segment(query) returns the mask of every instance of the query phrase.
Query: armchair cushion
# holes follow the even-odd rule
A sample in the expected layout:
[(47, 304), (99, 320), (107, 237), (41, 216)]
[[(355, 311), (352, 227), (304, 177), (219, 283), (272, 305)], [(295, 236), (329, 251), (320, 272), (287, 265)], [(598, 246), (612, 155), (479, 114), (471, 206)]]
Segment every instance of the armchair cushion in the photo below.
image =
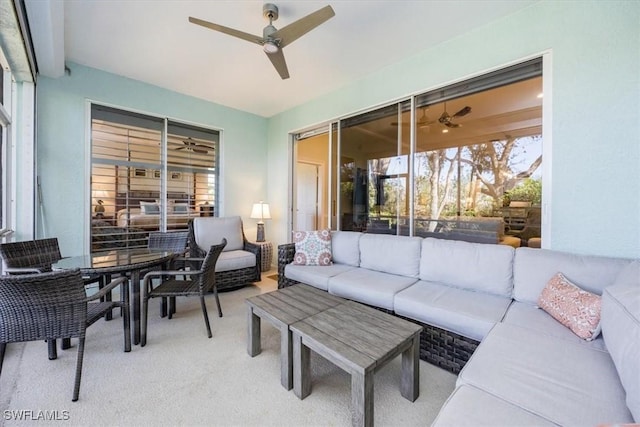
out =
[(227, 241), (227, 244), (223, 252), (238, 250), (242, 250), (244, 246), (244, 241), (241, 218), (238, 215), (233, 217), (198, 217), (193, 219), (193, 228), (195, 239), (199, 248), (206, 252), (211, 246), (219, 244), (224, 237)]
[(232, 251), (223, 251), (219, 257), (215, 267), (215, 271), (219, 272), (235, 270), (254, 267), (256, 264), (256, 256), (254, 253), (242, 250), (236, 250)]

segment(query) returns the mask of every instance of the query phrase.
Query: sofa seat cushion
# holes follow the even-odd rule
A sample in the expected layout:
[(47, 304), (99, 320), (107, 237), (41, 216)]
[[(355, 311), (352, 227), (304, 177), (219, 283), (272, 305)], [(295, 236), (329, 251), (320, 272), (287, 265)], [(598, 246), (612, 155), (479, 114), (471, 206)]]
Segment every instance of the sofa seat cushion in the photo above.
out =
[(415, 283), (417, 279), (409, 277), (396, 275), (360, 268), (355, 268), (330, 278), (328, 285), (328, 290), (331, 294), (367, 304), (373, 306), (390, 310), (394, 310), (394, 298), (395, 294)]
[(465, 384), (455, 389), (441, 409), (431, 427), (454, 427), (463, 426), (476, 427), (517, 426), (521, 427), (532, 426), (541, 427), (558, 425), (550, 421), (503, 400), (475, 387)]
[(326, 291), (328, 290), (328, 282), (330, 278), (337, 275), (356, 268), (349, 265), (335, 263), (328, 266), (304, 266), (291, 264), (285, 265), (285, 277), (317, 288)]
[(612, 360), (608, 353), (513, 325), (498, 323), (480, 344), (458, 377), (457, 385), (467, 384), (472, 385), (525, 410), (563, 426), (594, 426), (602, 424), (629, 423), (633, 420), (625, 402), (625, 393)]
[(475, 290), (511, 298), (513, 289), (513, 262), (515, 249), (509, 246), (501, 245), (495, 245), (429, 238), (425, 238), (422, 244), (420, 267), (420, 279), (426, 281), (437, 282), (460, 288)]
[(215, 269), (216, 272), (220, 272), (255, 267), (257, 262), (255, 254), (244, 250), (234, 250), (230, 251), (223, 251), (218, 258)]
[(456, 288), (434, 282), (420, 281), (396, 294), (394, 301), (394, 310), (397, 314), (459, 334), (478, 341), (482, 340), (496, 322), (500, 322), (509, 306), (512, 299), (494, 295)]
[(360, 267), (371, 270), (403, 276), (411, 277), (417, 280), (419, 272), (421, 244), (423, 239), (419, 237), (414, 237), (376, 234), (363, 234), (359, 240), (360, 252)]
[(640, 424), (640, 260), (626, 268), (617, 279), (615, 285), (604, 290), (602, 301), (602, 331), (604, 339), (615, 365), (626, 392), (626, 402), (632, 413), (636, 422)]
[(602, 335), (591, 341), (586, 341), (580, 338), (563, 325), (556, 320), (545, 311), (531, 304), (513, 301), (509, 307), (505, 316), (502, 322), (504, 323), (527, 328), (561, 339), (577, 344), (585, 345), (589, 347), (601, 350), (606, 350), (605, 344)]
[(513, 272), (514, 276), (514, 289), (513, 298), (518, 301), (536, 304), (540, 294), (551, 278), (559, 272), (582, 289), (596, 294), (601, 295), (604, 288), (612, 285), (618, 274), (631, 261), (620, 258), (612, 258), (571, 254), (552, 250), (527, 248), (523, 247), (516, 250)]

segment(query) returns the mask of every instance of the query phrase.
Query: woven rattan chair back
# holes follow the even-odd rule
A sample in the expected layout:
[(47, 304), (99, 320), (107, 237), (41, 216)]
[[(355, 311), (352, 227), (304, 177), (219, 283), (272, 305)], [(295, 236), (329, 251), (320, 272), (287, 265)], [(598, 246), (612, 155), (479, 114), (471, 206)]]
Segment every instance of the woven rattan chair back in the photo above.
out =
[(198, 276), (200, 292), (203, 294), (210, 291), (215, 288), (216, 282), (215, 267), (219, 257), (227, 243), (226, 239), (223, 239), (221, 244), (211, 246), (209, 251), (207, 253), (200, 269), (203, 273)]
[(87, 322), (87, 304), (83, 278), (78, 270), (70, 270), (26, 275), (0, 276), (0, 373), (7, 343), (74, 337), (79, 338), (73, 399), (74, 402), (78, 399)]
[(148, 248), (152, 250), (164, 250), (180, 254), (184, 253), (186, 250), (189, 234), (188, 230), (183, 232), (153, 232), (149, 233)]
[(47, 238), (27, 241), (6, 243), (0, 244), (0, 255), (8, 272), (11, 273), (11, 269), (31, 268), (35, 268), (43, 272), (51, 271), (51, 265), (62, 258), (59, 247), (57, 238)]
[(30, 275), (0, 276), (0, 342), (4, 343), (43, 340), (59, 338), (81, 337), (85, 335), (87, 316), (87, 306), (85, 289), (83, 281), (79, 271), (73, 270)]

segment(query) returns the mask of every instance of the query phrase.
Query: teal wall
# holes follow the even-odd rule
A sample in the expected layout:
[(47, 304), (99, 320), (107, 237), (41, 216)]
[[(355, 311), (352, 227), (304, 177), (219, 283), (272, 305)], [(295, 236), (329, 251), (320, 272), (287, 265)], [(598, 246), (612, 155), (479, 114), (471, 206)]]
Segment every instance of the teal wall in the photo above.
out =
[(59, 238), (64, 256), (83, 253), (88, 241), (89, 193), (88, 187), (89, 159), (86, 137), (86, 101), (91, 100), (218, 128), (223, 130), (221, 214), (243, 216), (247, 236), (255, 235), (255, 221), (248, 219), (251, 203), (258, 200), (270, 201), (273, 219), (267, 222), (267, 236), (276, 244), (288, 241), (290, 148), (289, 133), (408, 95), (425, 91), (547, 52), (551, 64), (546, 83), (551, 79), (551, 92), (545, 93), (546, 132), (550, 129), (544, 166), (549, 177), (545, 189), (548, 222), (551, 238), (545, 244), (552, 249), (589, 254), (640, 258), (640, 121), (640, 1), (596, 1), (592, 2), (542, 1), (521, 11), (381, 69), (338, 90), (268, 119), (76, 64), (69, 64), (72, 74), (58, 79), (39, 78), (37, 88), (37, 172), (42, 181), (43, 198), (42, 215), (37, 219), (39, 237), (54, 236)]
[(544, 76), (551, 84), (551, 93), (545, 93), (545, 112), (551, 120), (544, 123), (551, 128), (544, 165), (550, 179), (545, 182), (546, 212), (551, 238), (544, 243), (548, 248), (578, 253), (639, 258), (640, 254), (640, 100), (640, 1), (542, 1), (525, 9), (373, 73), (336, 91), (273, 117), (269, 121), (268, 136), (269, 152), (268, 187), (273, 219), (269, 225), (272, 239), (279, 243), (288, 241), (287, 214), (289, 208), (288, 177), (291, 150), (288, 133), (411, 94), (434, 88), (550, 51), (551, 72)]
[(239, 215), (243, 217), (246, 235), (255, 236), (256, 222), (248, 218), (253, 203), (266, 198), (266, 168), (264, 160), (267, 155), (267, 119), (258, 116), (166, 90), (158, 87), (76, 64), (68, 64), (71, 74), (55, 79), (40, 77), (37, 86), (37, 172), (42, 184), (43, 204), (37, 220), (37, 237), (58, 237), (63, 255), (69, 256), (81, 254), (88, 248), (89, 234), (89, 203), (90, 149), (86, 136), (87, 122), (87, 100), (103, 103), (193, 123), (222, 130), (221, 169), (221, 193), (220, 214), (225, 215)]

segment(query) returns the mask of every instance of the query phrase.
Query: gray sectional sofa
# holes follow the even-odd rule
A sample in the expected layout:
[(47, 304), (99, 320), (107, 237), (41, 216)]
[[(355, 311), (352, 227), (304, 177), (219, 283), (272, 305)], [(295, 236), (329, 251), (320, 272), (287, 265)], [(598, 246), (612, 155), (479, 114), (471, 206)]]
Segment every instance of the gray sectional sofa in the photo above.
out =
[[(279, 288), (302, 282), (336, 295), (364, 303), (419, 323), (426, 327), (421, 337), (421, 358), (458, 374), (456, 388), (440, 412), (433, 425), (563, 425), (572, 426), (640, 422), (640, 260), (584, 256), (548, 250), (415, 237), (383, 235), (340, 231), (332, 233), (332, 266), (309, 266), (293, 265), (294, 244), (280, 245), (278, 253)], [(536, 305), (538, 294), (558, 271), (585, 290), (602, 295), (602, 335), (591, 341), (584, 341)]]

